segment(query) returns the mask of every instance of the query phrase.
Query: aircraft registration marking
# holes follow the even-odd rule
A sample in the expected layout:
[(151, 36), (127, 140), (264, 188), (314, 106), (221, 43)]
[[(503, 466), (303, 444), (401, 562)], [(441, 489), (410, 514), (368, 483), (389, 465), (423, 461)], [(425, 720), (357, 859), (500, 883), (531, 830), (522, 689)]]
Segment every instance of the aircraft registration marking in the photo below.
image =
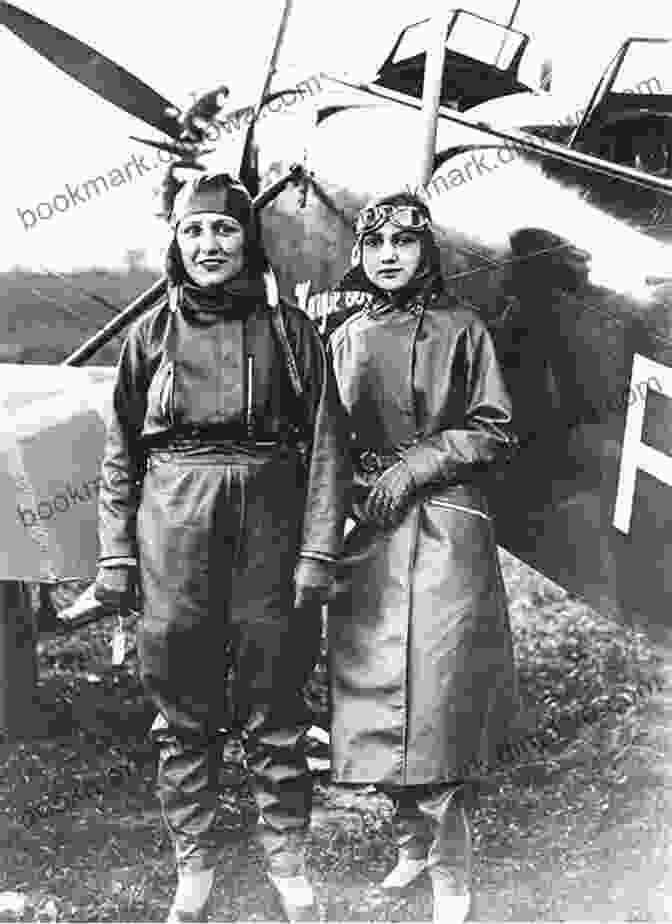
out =
[(644, 471), (672, 488), (672, 456), (642, 442), (642, 437), (647, 393), (650, 389), (672, 399), (672, 368), (635, 353), (632, 366), (631, 385), (638, 380), (644, 387), (644, 392), (641, 396), (642, 400), (630, 404), (627, 411), (616, 498), (613, 521), (613, 525), (626, 535), (629, 533), (634, 499), (637, 471)]

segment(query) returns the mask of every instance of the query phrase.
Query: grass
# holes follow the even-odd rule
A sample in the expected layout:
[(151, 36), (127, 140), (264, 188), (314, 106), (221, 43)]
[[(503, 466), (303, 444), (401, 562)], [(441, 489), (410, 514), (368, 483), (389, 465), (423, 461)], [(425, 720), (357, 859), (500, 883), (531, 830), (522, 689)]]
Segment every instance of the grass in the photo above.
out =
[[(0, 747), (3, 772), (0, 788), (0, 841), (13, 849), (0, 851), (0, 891), (20, 892), (27, 901), (22, 912), (5, 920), (133, 921), (163, 919), (173, 885), (172, 853), (161, 826), (153, 793), (154, 756), (145, 736), (153, 715), (142, 695), (133, 656), (119, 669), (110, 663), (111, 620), (104, 620), (71, 636), (44, 638), (39, 646), (42, 737)], [(508, 752), (483, 785), (474, 814), (476, 848), (494, 859), (478, 873), (486, 892), (493, 873), (505, 875), (523, 837), (558, 843), (558, 790), (575, 800), (590, 790), (588, 777), (571, 777), (577, 747), (601, 764), (599, 793), (608, 793), (618, 779), (619, 763), (639, 739), (643, 704), (658, 682), (660, 661), (644, 636), (603, 618), (506, 554), (502, 561), (509, 597), (524, 716), (518, 746)], [(311, 838), (311, 866), (318, 871), (329, 920), (422, 920), (428, 913), (426, 888), (381, 908), (367, 900), (367, 883), (381, 877), (393, 858), (388, 804), (381, 795), (337, 789), (321, 776), (316, 786), (316, 809)], [(238, 801), (228, 784), (242, 784), (239, 755), (234, 746), (228, 750), (223, 770), (219, 832), (223, 847), (218, 881), (228, 883), (215, 917), (220, 920), (270, 920), (278, 917), (261, 871), (262, 858), (243, 830), (254, 810), (248, 793)], [(580, 813), (586, 825), (602, 818), (600, 803), (583, 801)], [(63, 586), (53, 594), (59, 608), (71, 600), (75, 589)]]

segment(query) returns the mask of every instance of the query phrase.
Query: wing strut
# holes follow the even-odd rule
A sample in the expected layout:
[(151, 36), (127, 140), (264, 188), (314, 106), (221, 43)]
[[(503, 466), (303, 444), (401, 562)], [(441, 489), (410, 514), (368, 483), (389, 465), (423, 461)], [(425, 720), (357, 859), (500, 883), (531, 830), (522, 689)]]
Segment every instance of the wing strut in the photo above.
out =
[(285, 0), (283, 10), (271, 55), (259, 98), (247, 130), (241, 158), (239, 176), (241, 181), (253, 196), (259, 192), (259, 178), (254, 159), (254, 127), (268, 95), (272, 80), (275, 74), (278, 60), (292, 8), (293, 0)]
[(441, 102), (446, 45), (446, 38), (450, 21), (454, 11), (444, 8), (443, 12), (439, 13), (432, 19), (431, 30), (431, 40), (427, 50), (424, 78), (422, 106), (422, 145), (420, 153), (420, 165), (418, 179), (421, 187), (425, 187), (429, 182), (434, 171), (438, 115)]

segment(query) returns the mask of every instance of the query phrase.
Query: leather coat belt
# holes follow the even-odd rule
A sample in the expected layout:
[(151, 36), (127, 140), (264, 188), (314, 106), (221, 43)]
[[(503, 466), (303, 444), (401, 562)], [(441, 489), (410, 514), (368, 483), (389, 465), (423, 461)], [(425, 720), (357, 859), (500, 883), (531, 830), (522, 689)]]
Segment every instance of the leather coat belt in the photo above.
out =
[(279, 441), (249, 440), (184, 440), (166, 442), (160, 445), (149, 447), (148, 456), (159, 456), (167, 454), (196, 454), (200, 452), (208, 453), (241, 451), (245, 452), (258, 451), (268, 451), (280, 448), (298, 448), (295, 444)]
[(188, 453), (203, 449), (209, 449), (213, 451), (223, 451), (240, 449), (247, 450), (271, 450), (277, 448), (301, 448), (303, 442), (296, 433), (288, 433), (268, 435), (247, 433), (240, 427), (184, 427), (175, 431), (156, 434), (143, 440), (145, 451), (150, 454), (163, 451), (179, 453), (184, 452)]

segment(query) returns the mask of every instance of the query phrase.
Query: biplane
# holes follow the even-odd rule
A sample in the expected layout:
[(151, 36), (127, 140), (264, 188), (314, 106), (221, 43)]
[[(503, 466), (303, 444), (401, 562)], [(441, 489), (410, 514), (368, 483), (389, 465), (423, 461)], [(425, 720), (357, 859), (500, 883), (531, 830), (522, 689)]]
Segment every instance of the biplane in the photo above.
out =
[[(444, 16), (406, 26), (370, 82), (321, 73), (321, 89), (295, 135), (295, 156), (279, 155), (261, 110), (289, 90), (274, 74), (275, 56), (260, 99), (251, 107), (236, 170), (256, 198), (279, 292), (298, 300), (324, 332), (358, 306), (352, 292), (338, 298), (328, 293), (349, 265), (354, 214), (371, 195), (407, 187), (427, 197), (439, 235), (447, 284), (479, 310), (494, 332), (512, 395), (522, 446), (517, 458), (493, 477), (491, 487), (500, 543), (516, 556), (586, 600), (601, 613), (660, 635), (670, 631), (666, 605), (672, 582), (672, 40), (656, 37), (628, 38), (617, 51), (581, 112), (560, 119), (552, 95), (520, 82), (519, 68), (530, 37), (512, 28), (457, 8)], [(95, 504), (81, 501), (84, 483), (95, 483), (102, 450), (105, 410), (113, 369), (86, 365), (102, 344), (160, 297), (161, 279), (56, 369), (40, 370), (31, 407), (13, 407), (11, 395), (31, 381), (31, 367), (3, 367), (5, 409), (13, 418), (0, 473), (3, 522), (15, 530), (0, 550), (0, 577), (6, 581), (46, 581), (93, 577), (96, 558)], [(145, 142), (170, 153), (183, 170), (221, 163), (220, 152), (204, 153), (225, 118), (226, 93), (220, 86), (183, 113), (136, 77), (74, 37), (7, 2), (1, 2), (0, 22), (36, 51), (109, 102), (142, 119), (160, 135)], [(63, 462), (39, 478), (31, 454), (49, 453)], [(420, 172), (421, 138), (430, 138), (429, 171)], [(52, 517), (60, 496), (63, 513)], [(17, 450), (16, 432), (26, 437)]]

